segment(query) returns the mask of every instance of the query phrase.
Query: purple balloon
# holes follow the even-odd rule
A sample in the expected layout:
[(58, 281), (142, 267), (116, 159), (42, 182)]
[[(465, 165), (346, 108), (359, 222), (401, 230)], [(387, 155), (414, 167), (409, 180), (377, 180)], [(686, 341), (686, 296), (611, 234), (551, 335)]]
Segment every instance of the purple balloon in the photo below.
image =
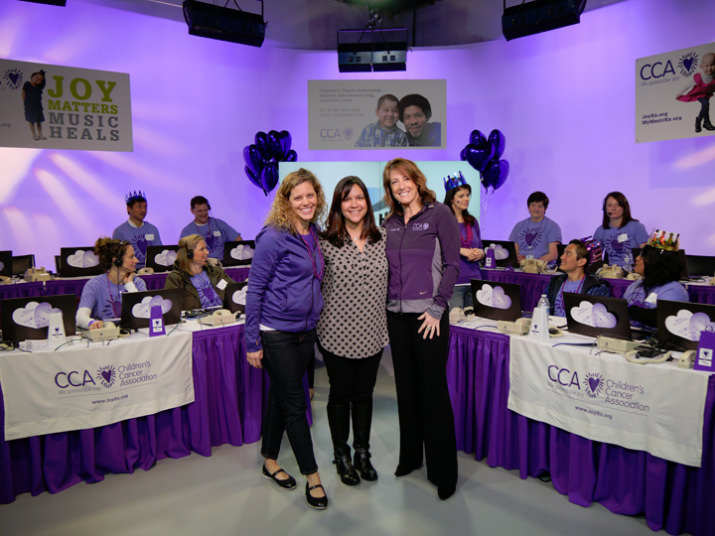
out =
[(469, 146), (465, 146), (460, 153), (460, 158), (462, 161), (466, 161), (467, 160), (466, 156), (467, 148)]
[(482, 172), (493, 157), (493, 148), (487, 143), (482, 149), (469, 143), (463, 151), (469, 164), (475, 169)]
[(280, 140), (280, 133), (275, 130), (270, 130), (267, 136), (267, 142), (270, 153), (271, 158), (275, 160), (275, 161), (279, 161), (283, 159), (284, 153)]
[(494, 158), (498, 159), (501, 158), (505, 148), (505, 138), (501, 131), (497, 129), (491, 131), (488, 139), (489, 143), (493, 146), (494, 150)]
[(249, 168), (253, 171), (255, 176), (259, 176), (262, 169), (264, 165), (264, 160), (261, 155), (257, 146), (252, 144), (245, 147), (243, 152), (245, 161), (248, 168)]
[(263, 190), (263, 187), (259, 178), (248, 166), (245, 166), (245, 172), (250, 182), (256, 186)]
[(485, 187), (491, 186), (495, 190), (499, 189), (505, 182), (509, 172), (509, 165), (508, 161), (495, 158), (488, 163), (483, 172), (482, 184), (483, 183)]
[(477, 130), (473, 130), (470, 135), (469, 140), (469, 144), (473, 145), (479, 148), (483, 148), (487, 143), (487, 139), (481, 131)]
[(264, 161), (270, 159), (270, 150), (268, 144), (268, 140), (266, 132), (258, 131), (255, 136), (255, 143)]
[(290, 133), (286, 130), (282, 130), (279, 134), (280, 134), (280, 138), (279, 138), (283, 152), (282, 153), (284, 158), (287, 155), (291, 147), (292, 141)]
[(289, 150), (285, 157), (284, 161), (292, 162), (297, 161), (297, 156), (298, 156), (295, 150)]
[(277, 185), (279, 176), (278, 175), (278, 165), (274, 162), (267, 162), (265, 166), (261, 172), (261, 182), (264, 192), (266, 195)]

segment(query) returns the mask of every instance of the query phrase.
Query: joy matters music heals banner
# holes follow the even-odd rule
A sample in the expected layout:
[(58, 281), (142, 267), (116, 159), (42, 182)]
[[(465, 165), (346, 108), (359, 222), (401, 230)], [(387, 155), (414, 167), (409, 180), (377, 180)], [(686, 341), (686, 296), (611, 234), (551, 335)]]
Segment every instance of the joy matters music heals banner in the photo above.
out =
[(0, 146), (51, 149), (103, 150), (110, 151), (133, 151), (129, 74), (0, 59)]

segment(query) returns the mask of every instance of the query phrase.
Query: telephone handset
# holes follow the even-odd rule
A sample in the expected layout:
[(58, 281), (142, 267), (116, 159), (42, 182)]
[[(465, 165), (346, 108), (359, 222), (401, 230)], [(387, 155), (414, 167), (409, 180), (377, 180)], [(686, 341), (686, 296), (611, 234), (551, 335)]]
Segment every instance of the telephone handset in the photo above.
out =
[(93, 342), (114, 340), (120, 336), (120, 327), (109, 321), (105, 321), (102, 328), (87, 330), (82, 334)]
[(520, 263), (521, 267), (523, 268), (524, 272), (529, 273), (535, 274), (542, 273), (546, 270), (547, 264), (544, 260), (531, 258), (529, 259), (523, 259)]
[(10, 277), (4, 276), (0, 276), (0, 285), (11, 284), (12, 282), (12, 278)]
[(226, 309), (219, 309), (208, 315), (199, 319), (200, 323), (205, 325), (216, 326), (221, 326), (231, 324), (235, 322), (237, 318), (232, 312)]
[(150, 267), (146, 267), (142, 268), (138, 271), (136, 273), (137, 276), (147, 275), (151, 275), (154, 274), (154, 269)]
[(606, 265), (599, 269), (597, 273), (599, 277), (611, 279), (621, 279), (625, 278), (625, 272), (620, 266), (616, 265)]
[(43, 266), (39, 268), (30, 268), (24, 272), (24, 277), (25, 281), (47, 281), (52, 279), (51, 275), (50, 275)]

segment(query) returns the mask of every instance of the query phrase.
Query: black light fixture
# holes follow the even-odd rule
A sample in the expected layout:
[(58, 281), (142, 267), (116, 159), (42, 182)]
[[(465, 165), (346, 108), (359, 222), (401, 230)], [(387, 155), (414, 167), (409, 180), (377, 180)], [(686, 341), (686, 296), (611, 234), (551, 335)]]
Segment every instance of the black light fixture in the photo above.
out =
[(338, 31), (338, 64), (340, 72), (400, 71), (406, 70), (407, 36), (407, 28), (378, 28), (377, 26), (382, 23), (382, 16), (376, 10), (370, 9), (368, 24), (364, 29), (344, 29)]
[(34, 3), (50, 5), (62, 7), (66, 7), (66, 0), (21, 0), (24, 1)]
[(544, 32), (579, 23), (581, 14), (585, 8), (587, 0), (535, 0), (518, 4), (507, 8), (504, 0), (504, 12), (502, 19), (503, 36), (508, 40)]
[(184, 18), (188, 26), (189, 34), (236, 43), (260, 47), (264, 41), (266, 24), (263, 19), (263, 0), (259, 0), (261, 4), (261, 11), (260, 15), (241, 10), (236, 1), (232, 0), (237, 9), (227, 8), (228, 0), (223, 7), (194, 0), (184, 0), (183, 5)]

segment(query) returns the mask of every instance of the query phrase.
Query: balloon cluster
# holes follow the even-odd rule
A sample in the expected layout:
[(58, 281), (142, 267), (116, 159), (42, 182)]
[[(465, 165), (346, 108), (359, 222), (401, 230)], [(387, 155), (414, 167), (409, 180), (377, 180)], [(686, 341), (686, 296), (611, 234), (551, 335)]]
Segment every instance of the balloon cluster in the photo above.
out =
[(255, 143), (245, 147), (243, 151), (245, 162), (245, 171), (249, 180), (263, 191), (266, 196), (278, 184), (278, 161), (297, 161), (297, 153), (291, 149), (291, 134), (285, 130), (280, 131), (272, 130), (267, 133), (260, 131), (255, 134)]
[(490, 132), (488, 139), (480, 130), (473, 130), (470, 135), (469, 142), (460, 153), (461, 160), (465, 160), (475, 169), (480, 172), (482, 185), (487, 189), (490, 185), (494, 191), (501, 187), (505, 182), (509, 172), (509, 165), (508, 161), (500, 159), (504, 151), (505, 145), (505, 138), (501, 131), (495, 129)]

